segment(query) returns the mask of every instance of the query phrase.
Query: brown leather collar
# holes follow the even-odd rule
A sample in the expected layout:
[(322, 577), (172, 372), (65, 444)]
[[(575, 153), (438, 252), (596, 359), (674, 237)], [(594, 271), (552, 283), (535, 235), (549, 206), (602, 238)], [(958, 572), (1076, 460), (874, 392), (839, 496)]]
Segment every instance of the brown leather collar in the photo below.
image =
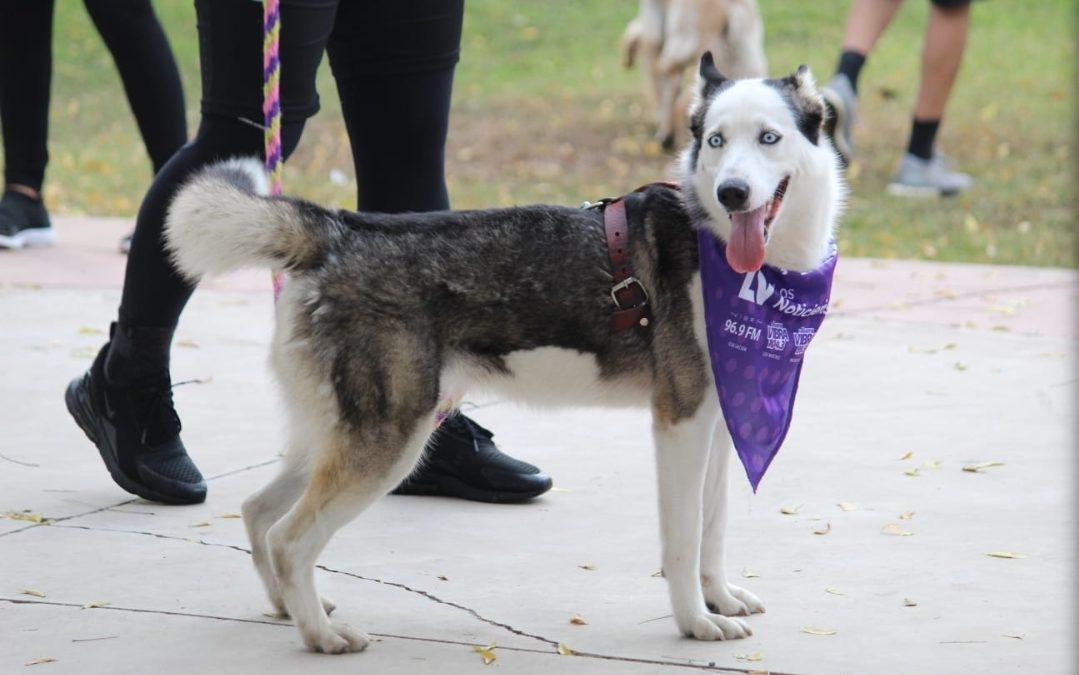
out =
[[(625, 196), (610, 200), (605, 200), (588, 206), (602, 206), (606, 239), (612, 274), (612, 286), (610, 294), (616, 308), (611, 317), (610, 324), (612, 332), (618, 332), (632, 328), (646, 341), (650, 339), (653, 319), (647, 291), (634, 273), (629, 242), (629, 229), (625, 205)], [(639, 187), (634, 193), (642, 192), (653, 185), (662, 185), (676, 189), (679, 185), (672, 183), (653, 183)]]

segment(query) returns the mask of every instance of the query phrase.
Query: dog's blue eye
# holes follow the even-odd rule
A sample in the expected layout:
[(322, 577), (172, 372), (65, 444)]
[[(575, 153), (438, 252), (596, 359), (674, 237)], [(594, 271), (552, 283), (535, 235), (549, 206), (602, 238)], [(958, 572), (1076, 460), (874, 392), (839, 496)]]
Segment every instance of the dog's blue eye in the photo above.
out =
[(775, 144), (781, 139), (780, 135), (774, 132), (769, 131), (765, 131), (760, 135), (759, 140), (762, 144), (769, 145)]
[(710, 136), (707, 140), (709, 146), (713, 148), (717, 148), (722, 146), (724, 141), (722, 135), (717, 133)]

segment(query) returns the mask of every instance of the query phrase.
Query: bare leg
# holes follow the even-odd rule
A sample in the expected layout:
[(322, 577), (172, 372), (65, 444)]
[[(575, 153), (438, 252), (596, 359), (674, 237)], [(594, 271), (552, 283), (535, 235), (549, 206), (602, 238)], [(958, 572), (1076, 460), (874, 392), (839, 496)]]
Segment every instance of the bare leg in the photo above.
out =
[(924, 44), (920, 86), (914, 112), (915, 120), (938, 120), (942, 118), (961, 63), (969, 28), (970, 4), (946, 8), (932, 4)]
[(867, 55), (871, 52), (877, 41), (894, 18), (903, 0), (854, 0), (848, 14), (843, 43), (842, 47), (843, 51), (852, 51)]
[(706, 602), (710, 609), (726, 616), (746, 615), (764, 612), (764, 606), (755, 595), (746, 590), (727, 582), (724, 555), (724, 539), (727, 517), (728, 466), (732, 448), (731, 438), (724, 423), (720, 421), (714, 433), (705, 481), (703, 505), (703, 528), (701, 549), (700, 574), (702, 588)]

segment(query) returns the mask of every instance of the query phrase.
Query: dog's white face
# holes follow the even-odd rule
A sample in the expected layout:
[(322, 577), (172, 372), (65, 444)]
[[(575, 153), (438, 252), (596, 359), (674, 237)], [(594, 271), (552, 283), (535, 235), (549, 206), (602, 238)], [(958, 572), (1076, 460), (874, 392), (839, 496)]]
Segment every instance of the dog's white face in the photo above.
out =
[[(803, 68), (790, 77), (777, 80), (728, 80), (712, 68), (702, 63), (701, 83), (692, 122), (694, 142), (683, 157), (683, 175), (694, 187), (699, 205), (707, 214), (709, 227), (727, 243), (727, 258), (733, 269), (740, 272), (755, 272), (764, 262), (768, 245), (778, 232), (796, 218), (783, 218), (792, 193), (811, 164), (821, 159), (820, 127), (823, 107), (808, 69)], [(811, 188), (811, 181), (806, 180), (802, 188)]]

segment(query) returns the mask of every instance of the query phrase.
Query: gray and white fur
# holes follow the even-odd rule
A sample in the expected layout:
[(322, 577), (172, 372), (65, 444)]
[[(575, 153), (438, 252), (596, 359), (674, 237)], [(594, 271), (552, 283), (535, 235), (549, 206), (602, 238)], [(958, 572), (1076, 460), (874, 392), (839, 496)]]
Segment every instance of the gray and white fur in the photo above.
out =
[[(594, 210), (549, 206), (391, 215), (330, 210), (294, 198), (264, 196), (265, 177), (257, 160), (235, 160), (205, 169), (180, 191), (169, 210), (166, 237), (177, 268), (192, 280), (251, 265), (283, 269), (289, 274), (277, 306), (271, 365), (282, 388), (289, 419), (286, 456), (281, 474), (242, 506), (255, 564), (275, 609), (293, 616), (309, 649), (330, 653), (362, 650), (370, 640), (362, 631), (328, 619), (333, 605), (314, 590), (314, 563), (333, 533), (406, 477), (420, 459), (442, 399), (481, 389), (537, 405), (635, 405), (651, 407), (658, 470), (663, 569), (668, 580), (675, 622), (682, 633), (704, 640), (740, 638), (751, 634), (743, 617), (764, 609), (757, 597), (725, 579), (723, 539), (730, 438), (723, 424), (706, 353), (697, 253), (697, 227), (707, 227), (722, 236), (726, 213), (716, 198), (717, 170), (742, 175), (734, 164), (718, 160), (702, 141), (715, 126), (736, 134), (727, 117), (772, 119), (790, 141), (787, 196), (774, 219), (769, 250), (793, 268), (814, 266), (834, 223), (806, 221), (835, 216), (834, 204), (822, 207), (811, 195), (832, 199), (819, 182), (836, 180), (807, 127), (814, 101), (811, 77), (719, 85), (702, 66), (692, 144), (683, 161), (684, 191), (655, 186), (626, 198), (632, 263), (649, 297), (653, 319), (651, 337), (610, 329), (612, 280), (601, 215)], [(744, 147), (739, 162), (772, 166)], [(745, 176), (768, 178), (766, 169), (749, 168)]]

